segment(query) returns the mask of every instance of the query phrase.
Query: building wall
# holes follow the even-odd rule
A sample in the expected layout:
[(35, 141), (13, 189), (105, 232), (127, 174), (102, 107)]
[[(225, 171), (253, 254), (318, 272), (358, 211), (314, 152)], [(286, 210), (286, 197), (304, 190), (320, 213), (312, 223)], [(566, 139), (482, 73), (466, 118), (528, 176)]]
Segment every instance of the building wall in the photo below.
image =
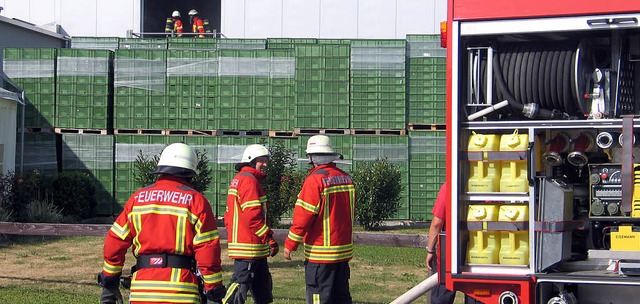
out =
[(2, 122), (2, 126), (0, 129), (0, 173), (3, 174), (9, 171), (13, 171), (15, 168), (16, 142), (16, 120), (17, 102), (10, 100), (0, 99), (0, 121)]
[(127, 31), (140, 32), (141, 9), (141, 0), (13, 0), (0, 0), (0, 4), (4, 9), (0, 14), (5, 17), (18, 19), (32, 23), (36, 25), (57, 24), (61, 26), (62, 33), (71, 36), (110, 37), (126, 37)]
[(446, 20), (446, 0), (313, 0), (222, 0), (221, 32), (226, 36), (236, 38), (275, 38), (279, 37), (300, 38), (318, 38), (341, 39), (347, 38), (380, 39), (404, 39), (407, 34), (430, 34), (439, 33), (439, 22)]
[[(406, 34), (430, 34), (439, 33), (439, 22), (446, 20), (446, 0), (221, 0), (221, 32), (228, 38), (325, 38), (338, 39), (347, 38), (404, 39)], [(64, 34), (71, 36), (124, 37), (129, 29), (139, 34), (142, 18), (141, 8), (144, 0), (0, 0), (0, 4), (4, 9), (0, 14), (6, 17), (20, 19), (37, 25), (52, 24), (59, 24)]]

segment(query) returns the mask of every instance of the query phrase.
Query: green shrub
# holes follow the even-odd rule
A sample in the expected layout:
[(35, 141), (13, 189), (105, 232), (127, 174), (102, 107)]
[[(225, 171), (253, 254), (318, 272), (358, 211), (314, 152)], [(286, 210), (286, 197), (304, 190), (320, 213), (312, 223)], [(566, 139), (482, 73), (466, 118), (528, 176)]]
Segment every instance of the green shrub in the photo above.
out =
[(61, 173), (53, 178), (52, 183), (52, 197), (54, 205), (61, 209), (62, 215), (75, 217), (78, 219), (87, 219), (95, 216), (95, 210), (97, 205), (96, 192), (96, 180), (89, 174), (78, 171), (69, 171)]
[(28, 222), (41, 223), (58, 223), (62, 221), (63, 215), (59, 208), (49, 200), (45, 199), (46, 200), (35, 200), (26, 205), (26, 219)]
[(269, 147), (271, 157), (265, 172), (266, 175), (262, 182), (267, 198), (268, 205), (267, 212), (267, 225), (271, 227), (278, 227), (283, 214), (292, 209), (295, 204), (297, 195), (301, 188), (303, 180), (305, 175), (297, 172), (296, 167), (297, 164), (295, 156), (295, 152), (291, 149), (287, 149), (281, 141), (277, 141)]
[(356, 218), (361, 226), (366, 230), (374, 230), (380, 227), (383, 221), (391, 217), (397, 213), (400, 207), (401, 193), (403, 189), (399, 167), (386, 159), (378, 159), (374, 162), (366, 162), (358, 165), (352, 176), (356, 189)]
[(159, 160), (159, 155), (150, 156), (143, 154), (142, 150), (140, 150), (135, 160), (134, 165), (134, 170), (133, 175), (135, 184), (139, 187), (144, 187), (150, 185), (154, 183), (157, 177), (156, 175), (149, 173), (155, 171)]
[(22, 175), (18, 175), (13, 172), (9, 172), (0, 176), (0, 210), (4, 213), (4, 217), (16, 221), (27, 221), (25, 213), (27, 204), (32, 201), (39, 199), (44, 196), (47, 190), (46, 183), (39, 171), (35, 170)]
[[(138, 187), (144, 187), (153, 184), (159, 175), (149, 173), (156, 170), (160, 155), (148, 156), (139, 151), (134, 164), (134, 181)], [(198, 173), (191, 181), (193, 188), (199, 192), (203, 192), (207, 190), (213, 179), (212, 175), (212, 171), (209, 165), (209, 159), (205, 150), (196, 149), (195, 151), (198, 161), (197, 167)]]

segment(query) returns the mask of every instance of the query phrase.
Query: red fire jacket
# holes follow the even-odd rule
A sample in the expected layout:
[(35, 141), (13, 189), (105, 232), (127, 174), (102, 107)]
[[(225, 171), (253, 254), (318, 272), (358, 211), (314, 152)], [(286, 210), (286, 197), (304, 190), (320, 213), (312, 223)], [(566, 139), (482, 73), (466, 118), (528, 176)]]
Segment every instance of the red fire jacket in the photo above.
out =
[[(133, 245), (132, 251), (135, 256), (164, 253), (182, 255), (195, 257), (199, 271), (202, 273), (206, 291), (222, 284), (221, 251), (215, 218), (209, 203), (205, 197), (178, 178), (168, 175), (161, 175), (156, 183), (135, 192), (126, 203), (123, 211), (113, 224), (105, 239), (103, 273), (110, 276), (121, 274), (128, 248)], [(145, 268), (135, 272), (132, 279), (130, 298), (131, 303), (200, 303), (196, 274), (186, 269), (170, 268)]]
[(228, 253), (230, 258), (237, 259), (254, 259), (267, 257), (269, 254), (269, 246), (266, 244), (268, 235), (272, 233), (270, 228), (266, 224), (266, 217), (267, 203), (265, 193), (259, 181), (265, 176), (263, 173), (249, 166), (244, 166), (231, 182), (228, 190), (228, 194), (226, 210), (224, 216), (224, 222), (228, 235)]
[(205, 31), (204, 24), (202, 20), (199, 16), (194, 16), (192, 22), (192, 32), (195, 33), (201, 33), (201, 35), (200, 35), (197, 36), (200, 38), (204, 38), (204, 34), (203, 36), (202, 34), (206, 32)]
[(338, 168), (333, 162), (329, 164), (318, 166), (311, 171), (305, 180), (294, 208), (293, 222), (284, 245), (288, 250), (295, 251), (299, 243), (304, 241), (305, 258), (311, 262), (318, 263), (333, 263), (351, 260), (353, 248), (352, 234), (353, 224), (355, 216), (355, 203), (356, 197), (354, 184), (350, 176)]
[(176, 18), (173, 19), (174, 27), (174, 31), (179, 34), (178, 37), (181, 37), (183, 32), (183, 24), (181, 20)]

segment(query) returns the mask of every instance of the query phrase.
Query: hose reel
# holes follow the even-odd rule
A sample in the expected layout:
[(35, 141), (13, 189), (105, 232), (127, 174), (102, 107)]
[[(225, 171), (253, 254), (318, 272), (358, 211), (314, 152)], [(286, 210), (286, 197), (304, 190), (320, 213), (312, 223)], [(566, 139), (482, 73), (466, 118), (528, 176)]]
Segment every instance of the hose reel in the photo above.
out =
[[(490, 47), (476, 48), (469, 48), (469, 72), (468, 105), (473, 113), (492, 106), (499, 101), (507, 100), (509, 106), (486, 115), (493, 118), (497, 115), (503, 118), (515, 115), (533, 119), (584, 119), (587, 115), (591, 118), (603, 118), (633, 112), (633, 78), (633, 66), (621, 60), (619, 64), (620, 77), (616, 77), (612, 69), (596, 67), (596, 53), (598, 49), (587, 39), (580, 41), (567, 41), (552, 43), (504, 43)], [(616, 92), (610, 92), (613, 87)], [(612, 100), (620, 101), (614, 104)]]

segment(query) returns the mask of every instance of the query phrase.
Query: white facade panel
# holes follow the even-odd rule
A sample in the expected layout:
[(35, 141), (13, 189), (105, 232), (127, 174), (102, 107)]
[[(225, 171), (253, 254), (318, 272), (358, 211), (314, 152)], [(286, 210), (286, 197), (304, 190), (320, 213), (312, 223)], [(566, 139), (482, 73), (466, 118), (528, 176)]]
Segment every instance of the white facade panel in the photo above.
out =
[(358, 1), (328, 0), (322, 0), (320, 8), (320, 33), (319, 38), (328, 38), (332, 39), (349, 38), (358, 38)]
[(233, 38), (245, 38), (245, 0), (221, 0), (221, 33), (228, 37)]
[(282, 23), (283, 13), (282, 6), (283, 0), (245, 0), (245, 33), (244, 37), (249, 38), (258, 38), (281, 37), (282, 33), (283, 21)]
[(32, 0), (27, 2), (31, 5), (29, 5), (29, 22), (38, 25), (53, 23), (55, 23), (56, 17), (55, 15), (56, 9), (55, 10), (56, 1), (48, 0)]
[[(439, 22), (446, 19), (446, 0), (263, 0), (221, 0), (221, 32), (226, 36), (232, 38), (275, 38), (279, 37), (300, 38), (354, 38), (403, 39), (408, 34), (434, 34), (439, 32)], [(142, 19), (141, 0), (0, 0), (0, 4), (4, 9), (0, 14), (6, 17), (20, 19), (38, 25), (54, 23), (59, 24), (66, 35), (78, 36), (125, 37), (128, 30), (139, 33)], [(147, 0), (148, 4), (153, 5), (152, 0)]]
[(90, 1), (76, 0), (69, 0), (67, 1), (61, 1), (60, 12), (61, 10), (61, 20), (60, 20), (64, 30), (71, 36), (97, 36), (97, 0)]
[[(397, 0), (397, 16), (396, 37), (402, 37), (407, 35), (405, 34), (419, 34), (428, 33), (430, 34), (439, 32), (439, 27), (434, 29), (434, 17), (436, 13), (436, 8), (437, 3), (433, 1), (415, 0)], [(443, 13), (446, 17), (446, 1)]]
[(2, 128), (0, 128), (0, 147), (3, 151), (0, 151), (0, 168), (1, 166), (0, 174), (3, 174), (9, 171), (15, 171), (16, 139), (16, 135), (17, 123), (16, 119), (17, 103), (12, 100), (0, 99), (0, 121), (2, 121)]
[(366, 39), (373, 38), (396, 38), (397, 6), (397, 0), (377, 0), (375, 1), (359, 1), (358, 22), (358, 38), (362, 38)]
[[(140, 12), (139, 8), (140, 4), (136, 6), (133, 4), (137, 1), (125, 0), (111, 0), (107, 1), (97, 1), (96, 17), (97, 21), (96, 36), (105, 37), (125, 37), (128, 30), (132, 30), (135, 32), (139, 32), (140, 19), (138, 18), (138, 22), (134, 24), (134, 13), (136, 9), (139, 17)], [(122, 14), (121, 11), (132, 12), (128, 14)], [(138, 30), (134, 30), (136, 26), (137, 24)]]
[(283, 0), (283, 30), (282, 37), (297, 38), (318, 38), (320, 35), (320, 4), (321, 0)]
[(141, 8), (141, 0), (14, 0), (0, 0), (0, 6), (5, 7), (1, 14), (6, 17), (20, 19), (39, 26), (52, 23), (60, 25), (65, 34), (72, 36), (93, 36), (116, 37), (126, 37), (127, 31), (140, 32)]

